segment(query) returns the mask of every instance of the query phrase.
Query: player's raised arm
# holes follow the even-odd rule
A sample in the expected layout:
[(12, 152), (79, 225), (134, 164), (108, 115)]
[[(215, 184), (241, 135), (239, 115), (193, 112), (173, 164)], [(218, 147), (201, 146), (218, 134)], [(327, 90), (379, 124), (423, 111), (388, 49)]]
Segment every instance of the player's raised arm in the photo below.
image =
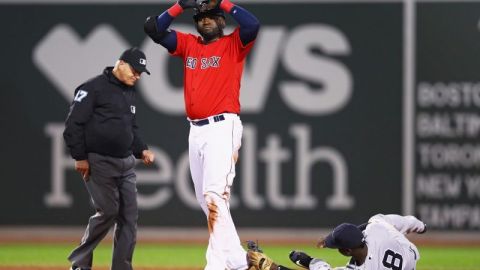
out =
[(402, 216), (394, 214), (382, 215), (384, 214), (378, 214), (370, 218), (369, 223), (378, 222), (384, 222), (388, 223), (392, 225), (399, 231), (404, 234), (407, 234), (412, 232), (421, 233), (426, 232), (426, 225), (420, 220), (413, 216)]
[(175, 51), (177, 46), (177, 39), (176, 34), (174, 30), (170, 30), (169, 27), (174, 19), (182, 13), (185, 9), (192, 8), (196, 7), (196, 0), (178, 0), (175, 4), (158, 16), (154, 15), (147, 17), (144, 26), (144, 31), (154, 42), (159, 44), (166, 48), (170, 52)]
[(255, 39), (258, 33), (260, 27), (260, 23), (258, 19), (251, 13), (245, 9), (239, 6), (234, 4), (229, 0), (220, 0), (220, 8), (231, 15), (234, 19), (240, 26), (240, 38), (243, 44), (246, 45)]

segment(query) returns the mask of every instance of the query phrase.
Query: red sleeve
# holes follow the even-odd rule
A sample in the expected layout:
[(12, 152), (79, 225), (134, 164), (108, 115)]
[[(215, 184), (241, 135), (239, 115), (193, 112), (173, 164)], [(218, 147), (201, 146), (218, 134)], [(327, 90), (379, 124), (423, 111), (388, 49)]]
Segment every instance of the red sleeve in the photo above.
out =
[(170, 54), (174, 56), (184, 57), (186, 53), (186, 50), (188, 46), (188, 43), (191, 42), (191, 39), (195, 40), (195, 38), (193, 35), (177, 31), (175, 31), (177, 36), (177, 43), (176, 50)]

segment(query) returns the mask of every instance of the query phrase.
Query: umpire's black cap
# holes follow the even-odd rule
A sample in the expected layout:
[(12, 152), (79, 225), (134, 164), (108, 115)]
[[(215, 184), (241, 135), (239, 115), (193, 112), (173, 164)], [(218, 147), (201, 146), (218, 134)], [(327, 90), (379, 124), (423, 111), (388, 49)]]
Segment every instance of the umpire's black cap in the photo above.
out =
[(225, 18), (225, 15), (223, 10), (218, 7), (215, 7), (215, 8), (208, 10), (204, 11), (200, 11), (200, 9), (198, 8), (194, 8), (195, 12), (193, 18), (195, 21), (199, 21), (201, 18), (209, 16), (217, 16)]
[(128, 49), (123, 52), (119, 59), (124, 61), (131, 65), (135, 70), (141, 73), (142, 72), (146, 72), (149, 76), (150, 74), (151, 73), (147, 70), (146, 66), (147, 62), (145, 54), (138, 48), (137, 47), (133, 47), (133, 48)]
[(334, 228), (334, 229), (325, 239), (325, 247), (332, 248), (346, 248), (351, 249), (360, 247), (364, 242), (364, 236), (362, 232), (356, 225), (348, 223), (343, 223)]

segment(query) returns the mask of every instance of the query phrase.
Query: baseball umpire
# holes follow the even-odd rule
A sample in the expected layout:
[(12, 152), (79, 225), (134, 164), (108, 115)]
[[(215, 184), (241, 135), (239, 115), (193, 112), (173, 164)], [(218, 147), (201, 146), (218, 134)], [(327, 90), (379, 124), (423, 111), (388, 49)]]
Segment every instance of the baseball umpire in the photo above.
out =
[(143, 160), (144, 164), (151, 164), (154, 160), (154, 155), (141, 140), (136, 122), (135, 84), (140, 78), (142, 72), (148, 73), (145, 54), (137, 48), (130, 48), (123, 53), (113, 67), (104, 68), (103, 74), (97, 76), (80, 85), (75, 91), (75, 95), (65, 124), (64, 137), (67, 146), (75, 162), (75, 168), (82, 176), (96, 212), (89, 220), (87, 228), (79, 246), (69, 255), (73, 270), (80, 270), (91, 269), (94, 249), (106, 235), (113, 224), (115, 224), (112, 263), (112, 269), (119, 270), (132, 270), (132, 258), (136, 240), (137, 221), (138, 215), (136, 191), (135, 157)]
[[(385, 269), (398, 270), (412, 270), (416, 268), (416, 264), (420, 257), (417, 247), (404, 236), (409, 233), (425, 233), (427, 228), (425, 224), (413, 216), (403, 216), (392, 214), (387, 215), (377, 214), (369, 219), (368, 223), (363, 224), (359, 226), (349, 223), (343, 223), (338, 226), (326, 237), (322, 237), (318, 243), (318, 247), (338, 249), (341, 254), (351, 258), (346, 267), (338, 267), (334, 270), (381, 270)], [(257, 246), (252, 246), (248, 253), (249, 261), (257, 270), (289, 270), (289, 268), (275, 263), (267, 256), (259, 250)], [(292, 251), (289, 256), (292, 262), (303, 268), (311, 270), (330, 270), (331, 266), (326, 262), (320, 259), (313, 258), (301, 251)]]
[[(157, 43), (163, 46), (174, 56), (182, 57), (184, 64), (184, 92), (186, 113), (190, 123), (189, 146), (189, 156), (190, 168), (197, 199), (207, 218), (210, 237), (206, 255), (207, 263), (205, 269), (211, 270), (228, 269), (247, 269), (246, 251), (243, 249), (229, 210), (230, 191), (235, 175), (235, 165), (240, 147), (243, 127), (239, 116), (240, 110), (239, 96), (241, 78), (246, 57), (253, 47), (260, 25), (256, 17), (243, 8), (233, 4), (230, 0), (212, 1), (180, 0), (160, 15), (148, 17), (144, 26), (145, 32)], [(187, 8), (195, 8), (194, 23), (201, 37), (168, 29), (173, 20)], [(223, 30), (226, 24), (225, 13), (229, 13), (239, 25), (232, 34), (224, 35)]]

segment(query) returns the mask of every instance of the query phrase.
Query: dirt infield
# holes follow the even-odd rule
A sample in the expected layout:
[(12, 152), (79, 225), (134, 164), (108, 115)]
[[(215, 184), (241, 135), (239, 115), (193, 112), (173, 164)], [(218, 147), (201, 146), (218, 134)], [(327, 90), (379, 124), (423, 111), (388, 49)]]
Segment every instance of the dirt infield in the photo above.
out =
[[(0, 227), (0, 243), (77, 243), (83, 234), (84, 227)], [(288, 245), (297, 244), (315, 245), (317, 240), (320, 236), (325, 235), (329, 232), (327, 229), (292, 229), (264, 228), (256, 229), (240, 228), (239, 231), (242, 241), (251, 240), (259, 240), (264, 244)], [(184, 243), (193, 244), (191, 243), (204, 244), (208, 243), (208, 233), (206, 228), (162, 228), (140, 227), (138, 230), (137, 243), (157, 243), (161, 244), (170, 243), (179, 244)], [(462, 233), (434, 231), (430, 231), (425, 234), (419, 235), (413, 234), (407, 235), (413, 242), (420, 246), (480, 246), (480, 232)], [(109, 242), (113, 241), (111, 232), (104, 241)]]

